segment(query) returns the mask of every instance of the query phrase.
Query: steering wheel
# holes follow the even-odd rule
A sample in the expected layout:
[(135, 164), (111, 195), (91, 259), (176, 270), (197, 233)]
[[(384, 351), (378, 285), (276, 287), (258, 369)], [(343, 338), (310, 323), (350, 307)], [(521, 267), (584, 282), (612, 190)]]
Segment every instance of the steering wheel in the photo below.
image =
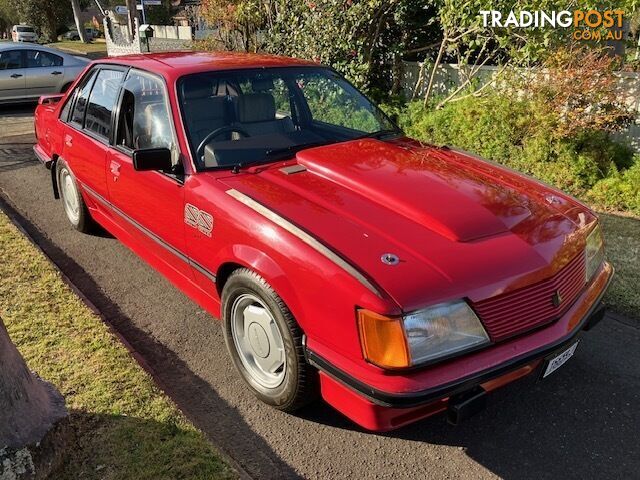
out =
[(249, 137), (249, 134), (244, 130), (238, 127), (234, 126), (224, 126), (214, 130), (205, 137), (199, 145), (197, 149), (196, 154), (197, 158), (201, 158), (205, 147), (212, 139), (224, 133), (234, 132), (239, 134), (243, 137)]

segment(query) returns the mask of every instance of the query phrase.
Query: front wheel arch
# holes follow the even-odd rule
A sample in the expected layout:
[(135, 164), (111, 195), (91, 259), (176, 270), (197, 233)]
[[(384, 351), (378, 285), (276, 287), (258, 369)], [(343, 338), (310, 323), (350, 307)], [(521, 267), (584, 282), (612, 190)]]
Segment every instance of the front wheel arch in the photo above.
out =
[[(220, 299), (225, 284), (231, 274), (239, 268), (246, 268), (253, 271), (265, 279), (283, 300), (296, 318), (304, 323), (305, 314), (303, 306), (295, 289), (280, 264), (265, 252), (254, 247), (244, 244), (233, 244), (223, 250), (218, 258), (220, 263), (216, 271), (216, 292)], [(300, 326), (305, 330), (305, 325)]]
[(221, 299), (223, 289), (228, 279), (234, 271), (241, 268), (245, 268), (245, 266), (239, 263), (233, 262), (224, 262), (218, 269), (216, 275), (216, 287), (218, 295)]

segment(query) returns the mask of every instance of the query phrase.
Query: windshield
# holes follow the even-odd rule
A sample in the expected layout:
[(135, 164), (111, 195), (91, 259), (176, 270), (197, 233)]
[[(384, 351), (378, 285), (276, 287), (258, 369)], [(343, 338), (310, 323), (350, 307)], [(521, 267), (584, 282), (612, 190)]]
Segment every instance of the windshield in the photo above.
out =
[(17, 27), (17, 32), (26, 33), (34, 33), (34, 29), (31, 27), (30, 27), (21, 26)]
[(397, 135), (400, 131), (375, 105), (337, 73), (327, 68), (315, 67), (299, 67), (200, 73), (183, 77), (178, 86), (181, 108), (188, 139), (199, 169), (234, 167), (265, 162), (289, 157), (306, 147), (345, 141), (365, 136), (383, 137), (387, 135)]

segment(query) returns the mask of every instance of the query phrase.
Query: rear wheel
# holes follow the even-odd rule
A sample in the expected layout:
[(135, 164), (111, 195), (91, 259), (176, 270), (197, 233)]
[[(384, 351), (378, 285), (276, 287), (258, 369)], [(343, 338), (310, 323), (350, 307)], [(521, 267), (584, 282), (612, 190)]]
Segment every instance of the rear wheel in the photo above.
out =
[(225, 284), (222, 295), (222, 303), (225, 339), (229, 351), (236, 367), (256, 396), (266, 403), (284, 411), (292, 412), (313, 401), (318, 397), (318, 384), (317, 373), (305, 360), (302, 341), (303, 335), (301, 330), (290, 311), (279, 296), (263, 278), (250, 270), (242, 268), (233, 272)]
[(88, 233), (94, 230), (96, 225), (92, 218), (81, 194), (74, 176), (66, 163), (63, 159), (59, 159), (56, 164), (57, 183), (61, 200), (67, 217), (72, 226), (77, 230), (84, 233)]

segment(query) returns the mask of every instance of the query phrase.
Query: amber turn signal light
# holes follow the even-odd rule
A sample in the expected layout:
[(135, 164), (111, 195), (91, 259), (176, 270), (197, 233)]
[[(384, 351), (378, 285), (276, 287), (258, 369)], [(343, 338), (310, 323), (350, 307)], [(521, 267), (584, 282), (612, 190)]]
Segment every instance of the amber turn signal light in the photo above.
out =
[(358, 312), (358, 324), (363, 353), (367, 361), (384, 368), (401, 368), (410, 366), (410, 357), (401, 318), (387, 317), (361, 308)]

